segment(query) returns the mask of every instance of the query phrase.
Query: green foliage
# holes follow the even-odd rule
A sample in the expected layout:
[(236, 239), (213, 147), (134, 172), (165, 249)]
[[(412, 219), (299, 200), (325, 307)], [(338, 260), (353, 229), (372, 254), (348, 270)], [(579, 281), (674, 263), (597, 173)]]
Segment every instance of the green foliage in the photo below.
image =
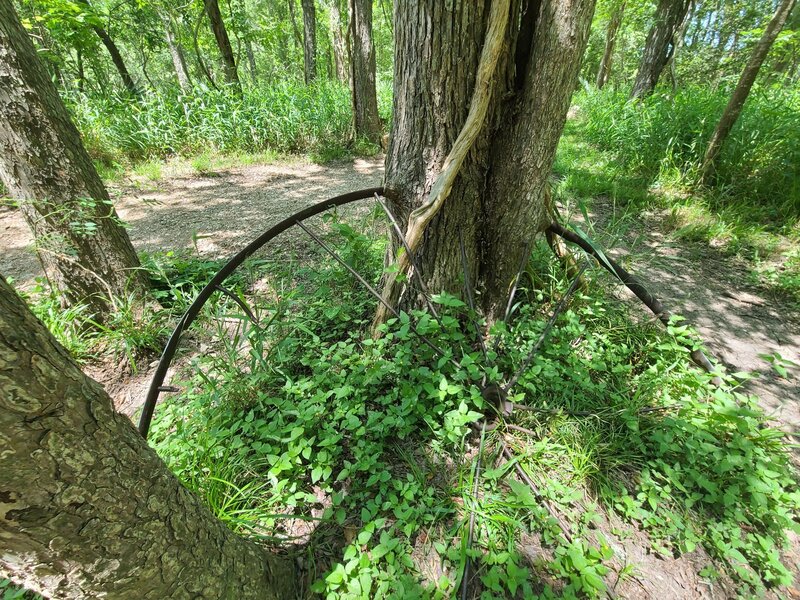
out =
[(1, 600), (42, 600), (42, 597), (21, 587), (15, 585), (11, 580), (0, 578), (0, 592), (2, 592)]
[[(91, 154), (108, 162), (114, 156), (136, 161), (176, 154), (199, 155), (192, 163), (200, 173), (209, 171), (209, 162), (204, 158), (210, 152), (226, 153), (245, 152), (309, 153), (327, 160), (352, 154), (350, 138), (352, 117), (349, 90), (340, 83), (322, 80), (309, 87), (289, 80), (248, 89), (241, 97), (226, 91), (211, 90), (199, 87), (187, 96), (168, 89), (159, 94), (147, 94), (140, 102), (124, 97), (75, 94), (66, 98)], [(139, 167), (148, 178), (158, 179), (152, 167)]]
[[(550, 412), (515, 412), (513, 419), (534, 433), (529, 436), (507, 431), (517, 461), (541, 486), (541, 492), (568, 521), (574, 537), (568, 542), (538, 496), (488, 449), (477, 497), (472, 496), (472, 426), (486, 409), (479, 388), (484, 372), (492, 380), (514, 372), (543, 328), (549, 311), (566, 288), (556, 267), (537, 250), (530, 280), (512, 326), (495, 328), (499, 343), (493, 366), (485, 365), (466, 320), (464, 303), (450, 295), (437, 296), (442, 324), (421, 311), (389, 320), (378, 340), (366, 334), (373, 302), (334, 262), (315, 261), (314, 268), (272, 273), (293, 280), (298, 294), (287, 293), (267, 311), (280, 316), (259, 329), (244, 324), (224, 337), (215, 351), (197, 358), (181, 396), (161, 405), (150, 435), (159, 453), (187, 485), (203, 494), (214, 512), (238, 532), (262, 539), (303, 537), (322, 569), (313, 589), (327, 597), (451, 597), (458, 589), (464, 564), (471, 557), (486, 597), (600, 596), (606, 591), (611, 544), (593, 532), (600, 515), (611, 510), (648, 531), (656, 551), (680, 555), (701, 544), (748, 591), (789, 581), (778, 554), (787, 529), (796, 527), (800, 496), (785, 453), (783, 434), (768, 427), (752, 399), (741, 395), (729, 383), (714, 392), (707, 377), (688, 366), (686, 345), (693, 346), (692, 332), (676, 320), (668, 331), (632, 324), (626, 310), (599, 293), (577, 297), (521, 380), (512, 400)], [(329, 226), (346, 240), (341, 250), (345, 260), (374, 281), (380, 276), (381, 245), (349, 225), (329, 217)], [(520, 536), (539, 536), (549, 556), (531, 563), (519, 550)], [(435, 579), (420, 577), (421, 557), (428, 553), (443, 569)], [(470, 509), (477, 512), (480, 535), (469, 550), (465, 541)], [(442, 358), (416, 337), (415, 329), (452, 353)], [(498, 433), (487, 434), (486, 449), (494, 447)], [(583, 489), (590, 493), (582, 507)]]
[[(657, 94), (641, 102), (629, 102), (625, 91), (586, 91), (577, 99), (586, 116), (585, 132), (589, 140), (615, 153), (617, 158), (628, 171), (664, 185), (693, 183), (709, 139), (728, 99), (726, 92), (688, 86), (671, 95)], [(795, 222), (800, 214), (800, 128), (800, 94), (793, 90), (777, 87), (753, 90), (739, 121), (725, 143), (719, 164), (718, 180), (725, 193), (725, 201), (743, 199), (760, 204), (763, 220), (781, 224)]]

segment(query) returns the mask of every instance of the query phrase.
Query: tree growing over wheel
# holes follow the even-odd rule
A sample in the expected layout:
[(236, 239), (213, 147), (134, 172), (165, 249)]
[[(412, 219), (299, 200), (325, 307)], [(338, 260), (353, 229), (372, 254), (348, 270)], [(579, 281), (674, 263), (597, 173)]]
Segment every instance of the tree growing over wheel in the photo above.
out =
[[(548, 180), (588, 35), (595, 0), (494, 0), (490, 2), (424, 0), (398, 3), (395, 8), (395, 89), (393, 131), (387, 160), (386, 193), (416, 255), (423, 280), (430, 289), (458, 291), (462, 283), (461, 245), (484, 309), (490, 317), (498, 315), (530, 241), (550, 224)], [(0, 530), (15, 550), (3, 553), (0, 563), (4, 573), (36, 590), (66, 598), (106, 595), (113, 598), (222, 597), (262, 598), (287, 597), (296, 579), (292, 563), (272, 557), (226, 531), (168, 471), (124, 418), (114, 413), (106, 393), (83, 375), (5, 283), (0, 280), (0, 426), (6, 451), (0, 454)], [(396, 277), (388, 281), (384, 292), (394, 303), (414, 300)], [(0, 0), (1, 16), (12, 15), (9, 0)], [(398, 257), (399, 239), (393, 239), (393, 256)], [(0, 32), (9, 30), (3, 17)]]
[(193, 597), (214, 600), (231, 597), (264, 600), (293, 597), (299, 584), (294, 560), (274, 555), (234, 534), (210, 513), (201, 500), (183, 486), (123, 415), (116, 412), (104, 388), (84, 375), (69, 356), (0, 275), (0, 427), (3, 450), (0, 454), (0, 575), (53, 599), (113, 598), (128, 599)]
[[(428, 289), (460, 292), (462, 275), (461, 241), (472, 281), (480, 293), (480, 302), (489, 319), (497, 317), (503, 310), (526, 247), (551, 222), (548, 181), (585, 46), (594, 9), (594, 0), (495, 0), (490, 3), (456, 0), (446, 3), (435, 0), (395, 4), (395, 49), (393, 125), (386, 163), (385, 187), (392, 209), (400, 221)], [(395, 274), (387, 277), (383, 298), (392, 305), (413, 300), (414, 293)], [(406, 252), (398, 253), (399, 239), (393, 240), (391, 261), (397, 259), (400, 272), (411, 269)], [(386, 319), (387, 311), (380, 307), (375, 321)]]
[(11, 196), (20, 201), (20, 209), (34, 236), (40, 260), (47, 278), (67, 302), (86, 302), (101, 316), (109, 311), (115, 299), (131, 295), (144, 296), (147, 282), (129, 238), (116, 213), (105, 188), (46, 70), (16, 14), (11, 0), (0, 0), (0, 178)]

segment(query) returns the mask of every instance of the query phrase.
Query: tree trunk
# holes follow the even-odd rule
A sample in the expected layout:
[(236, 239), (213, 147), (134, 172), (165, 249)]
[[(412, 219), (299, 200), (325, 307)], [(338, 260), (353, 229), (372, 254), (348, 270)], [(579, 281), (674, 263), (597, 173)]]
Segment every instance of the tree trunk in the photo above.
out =
[(208, 16), (213, 33), (223, 60), (224, 73), (226, 81), (239, 93), (241, 93), (241, 85), (239, 79), (233, 51), (222, 17), (219, 7), (218, 0), (204, 0), (205, 11)]
[(302, 38), (297, 22), (295, 11), (295, 0), (288, 0), (288, 5), (291, 23), (295, 42), (295, 46), (299, 49), (302, 44)]
[(85, 73), (83, 57), (83, 52), (81, 48), (77, 46), (76, 51), (77, 73), (77, 79), (78, 89), (82, 94), (85, 89)]
[(186, 92), (191, 89), (191, 80), (185, 59), (184, 53), (179, 41), (175, 35), (169, 15), (161, 12), (160, 17), (164, 27), (165, 37), (172, 61), (177, 80), (182, 91)]
[[(463, 238), (471, 282), (476, 282), (484, 309), (490, 320), (502, 312), (527, 243), (549, 223), (548, 184), (557, 144), (565, 121), (594, 10), (594, 0), (534, 0), (512, 3), (509, 16), (508, 0), (495, 0), (490, 4), (468, 0), (427, 0), (414, 3), (397, 3), (395, 10), (394, 112), (391, 139), (386, 162), (386, 193), (410, 240), (419, 233), (409, 215), (442, 189), (436, 178), (452, 170), (453, 158), (446, 160), (461, 132), (458, 149), (467, 138), (472, 139), (448, 195), (425, 229), (415, 255), (428, 290), (460, 293), (463, 279), (459, 242)], [(505, 14), (498, 18), (503, 28), (496, 66), (492, 69), (488, 60), (492, 54), (486, 23), (495, 11)], [(402, 296), (389, 277), (384, 294), (391, 303), (416, 303), (413, 289)], [(482, 119), (479, 104), (490, 94), (487, 117)], [(397, 256), (398, 240), (394, 238), (389, 260)], [(488, 71), (477, 69), (483, 52)], [(384, 319), (386, 313), (379, 309), (376, 321)]]
[(760, 69), (769, 51), (788, 18), (797, 0), (783, 0), (767, 26), (761, 38), (753, 50), (730, 99), (714, 132), (704, 157), (701, 169), (701, 182), (707, 184), (715, 171), (716, 163), (725, 140), (729, 134), (739, 117)]
[(0, 463), (0, 537), (3, 541), (0, 574), (52, 599), (113, 598), (117, 599), (224, 598), (278, 599), (294, 596), (298, 579), (292, 559), (278, 557), (235, 535), (211, 514), (198, 497), (187, 491), (137, 432), (126, 417), (114, 411), (111, 400), (100, 384), (86, 377), (0, 275), (0, 427), (3, 442)]
[(653, 24), (648, 35), (631, 94), (631, 98), (642, 98), (652, 94), (664, 68), (669, 60), (674, 50), (676, 32), (685, 18), (690, 4), (690, 0), (659, 0), (656, 10)]
[(118, 48), (113, 40), (109, 35), (106, 30), (98, 26), (94, 26), (93, 29), (100, 39), (103, 44), (106, 48), (120, 76), (127, 91), (132, 95), (136, 97), (140, 97), (140, 91), (133, 80), (129, 72)]
[(609, 21), (606, 33), (606, 41), (603, 54), (598, 71), (596, 82), (597, 89), (602, 89), (608, 81), (610, 74), (617, 34), (621, 25), (626, 2), (623, 0), (613, 12)]
[(88, 302), (100, 316), (107, 311), (113, 299), (134, 294), (144, 298), (147, 282), (131, 243), (115, 212), (105, 188), (81, 142), (80, 136), (73, 124), (29, 38), (16, 15), (10, 0), (0, 0), (0, 178), (11, 196), (20, 200), (20, 210), (32, 230), (45, 272), (52, 285), (63, 292), (67, 302)]
[(352, 100), (355, 130), (357, 136), (363, 137), (375, 144), (380, 143), (381, 133), (381, 124), (378, 114), (376, 88), (376, 74), (375, 51), (372, 36), (372, 0), (350, 0), (350, 16), (352, 47)]
[(303, 26), (304, 75), (305, 83), (309, 85), (316, 77), (316, 21), (314, 0), (302, 0)]
[(244, 42), (245, 51), (248, 61), (249, 72), (251, 81), (255, 85), (258, 79), (258, 73), (255, 55), (253, 48), (252, 42), (249, 37), (245, 37)]
[(338, 4), (338, 0), (330, 0), (329, 7), (330, 28), (332, 33), (333, 43), (333, 49), (335, 69), (337, 78), (340, 82), (349, 84), (350, 78), (345, 39), (342, 28), (341, 13)]
[(689, 23), (691, 19), (693, 0), (690, 0), (689, 7), (687, 14), (678, 28), (675, 37), (673, 50), (665, 68), (668, 72), (669, 78), (674, 93), (678, 88), (676, 61), (678, 56), (684, 45), (684, 40)]

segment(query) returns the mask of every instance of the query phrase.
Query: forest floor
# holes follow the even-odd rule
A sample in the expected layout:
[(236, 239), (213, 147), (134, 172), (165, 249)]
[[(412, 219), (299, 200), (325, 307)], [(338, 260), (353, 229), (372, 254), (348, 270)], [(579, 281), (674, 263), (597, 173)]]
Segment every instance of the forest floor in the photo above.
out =
[[(633, 215), (602, 197), (588, 205), (593, 225), (581, 225), (657, 294), (671, 311), (684, 315), (700, 334), (710, 352), (732, 372), (748, 371), (758, 376), (744, 383), (746, 389), (759, 397), (764, 410), (776, 424), (800, 441), (800, 385), (797, 379), (781, 378), (764, 356), (776, 354), (800, 364), (800, 317), (787, 303), (749, 283), (745, 266), (710, 246), (677, 241), (664, 226), (664, 216), (656, 211)], [(193, 249), (205, 258), (225, 258), (245, 245), (268, 226), (310, 204), (344, 192), (380, 185), (383, 174), (382, 157), (327, 164), (322, 166), (298, 160), (268, 165), (249, 165), (201, 174), (185, 169), (164, 169), (161, 178), (131, 177), (111, 187), (120, 217), (130, 225), (129, 234), (138, 251)], [(643, 597), (725, 597), (723, 589), (712, 590), (699, 580), (691, 560), (657, 561), (641, 547), (630, 556), (631, 561), (646, 563), (641, 572), (648, 575)], [(17, 210), (0, 208), (0, 273), (13, 278), (17, 287), (29, 287), (41, 272), (28, 230)], [(119, 409), (132, 417), (141, 403), (155, 363), (133, 375), (107, 364), (87, 365), (87, 372), (105, 384)], [(786, 563), (800, 565), (796, 535)], [(788, 597), (800, 599), (800, 590), (791, 589)], [(642, 319), (651, 316), (642, 308)]]
[[(602, 197), (590, 204), (589, 214), (593, 222), (589, 230), (608, 251), (648, 285), (672, 312), (683, 315), (697, 330), (712, 354), (732, 372), (749, 372), (755, 376), (744, 385), (747, 390), (759, 396), (763, 409), (774, 421), (800, 440), (800, 380), (780, 377), (765, 356), (778, 354), (784, 358), (800, 364), (800, 315), (791, 304), (749, 282), (746, 265), (708, 245), (676, 240), (663, 225), (669, 219), (658, 211), (634, 214)], [(119, 216), (129, 225), (129, 233), (137, 251), (195, 250), (201, 257), (212, 259), (228, 257), (270, 225), (311, 204), (344, 192), (380, 185), (383, 173), (382, 157), (319, 165), (299, 160), (276, 164), (235, 167), (202, 175), (185, 168), (165, 168), (161, 179), (153, 181), (143, 177), (131, 177), (111, 188)], [(22, 288), (30, 287), (41, 271), (27, 226), (17, 211), (6, 209), (0, 213), (0, 271)], [(139, 405), (131, 389), (117, 389), (114, 397), (128, 415)], [(141, 373), (132, 380), (147, 380), (149, 373)]]

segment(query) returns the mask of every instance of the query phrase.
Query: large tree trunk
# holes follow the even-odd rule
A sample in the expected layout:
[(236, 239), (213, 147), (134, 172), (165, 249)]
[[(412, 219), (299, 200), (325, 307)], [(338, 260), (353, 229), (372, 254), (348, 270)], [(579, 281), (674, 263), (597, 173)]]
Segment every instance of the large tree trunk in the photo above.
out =
[(171, 17), (163, 11), (160, 15), (164, 28), (165, 37), (177, 79), (181, 90), (185, 92), (191, 89), (191, 80), (185, 59), (184, 53), (180, 43), (176, 36), (172, 26)]
[(316, 79), (316, 53), (317, 49), (316, 38), (316, 17), (314, 0), (301, 0), (303, 19), (303, 40), (304, 62), (304, 80), (307, 85)]
[(631, 94), (631, 98), (642, 98), (648, 96), (654, 91), (663, 70), (672, 55), (675, 45), (675, 35), (686, 16), (691, 0), (659, 0), (654, 17), (654, 22), (648, 34)]
[(372, 0), (350, 0), (350, 16), (352, 47), (352, 102), (354, 115), (355, 135), (363, 137), (376, 144), (380, 141), (381, 133), (381, 123), (378, 115), (376, 85), (376, 71), (375, 50), (372, 37)]
[(204, 0), (205, 11), (209, 18), (210, 24), (219, 50), (223, 60), (223, 66), (226, 81), (233, 86), (236, 91), (241, 93), (241, 86), (238, 75), (237, 68), (233, 51), (227, 31), (225, 27), (219, 7), (218, 0)]
[(331, 0), (329, 3), (329, 18), (333, 41), (333, 50), (336, 75), (337, 79), (343, 83), (349, 83), (350, 78), (345, 38), (342, 27), (341, 12), (338, 4), (338, 0)]
[(22, 213), (33, 232), (43, 267), (49, 280), (71, 302), (87, 302), (100, 314), (108, 310), (110, 300), (132, 294), (145, 295), (147, 281), (125, 230), (121, 225), (104, 186), (83, 146), (78, 132), (72, 123), (45, 68), (17, 17), (10, 0), (0, 0), (0, 178), (11, 196), (19, 200)]
[(4, 540), (0, 561), (0, 574), (52, 599), (114, 598), (123, 599), (201, 598), (212, 600), (223, 598), (279, 599), (294, 596), (298, 580), (292, 559), (278, 557), (235, 535), (213, 516), (197, 496), (187, 491), (137, 432), (126, 417), (114, 411), (111, 400), (99, 384), (85, 376), (0, 275), (0, 428), (3, 450), (0, 454), (0, 539)]
[[(490, 319), (500, 313), (528, 242), (548, 224), (547, 188), (555, 152), (576, 80), (594, 8), (594, 0), (535, 0), (511, 3), (509, 15), (508, 0), (486, 3), (461, 0), (445, 3), (435, 0), (395, 4), (395, 35), (394, 110), (391, 140), (386, 162), (386, 186), (392, 209), (403, 223), (409, 240), (419, 233), (408, 215), (428, 201), (432, 189), (438, 194), (437, 177), (455, 163), (447, 158), (466, 121), (470, 125), (458, 142), (474, 137), (445, 201), (425, 229), (417, 250), (418, 266), (429, 290), (460, 293), (463, 278), (458, 238), (463, 238), (471, 280), (480, 288), (482, 305)], [(491, 46), (486, 45), (489, 14), (500, 10), (503, 30), (496, 66), (488, 73), (477, 70), (483, 52), (488, 60)], [(413, 291), (398, 299), (400, 286), (389, 277), (384, 296), (392, 303), (416, 302)], [(491, 94), (487, 118), (481, 118), (479, 106), (487, 94)], [(397, 254), (398, 240), (394, 239), (392, 261)], [(376, 322), (385, 317), (385, 312), (379, 309)], [(468, 111), (479, 118), (467, 120)]]
[(761, 38), (754, 48), (729, 101), (713, 134), (703, 160), (701, 168), (701, 181), (707, 184), (715, 170), (715, 166), (725, 140), (738, 119), (761, 67), (769, 51), (778, 35), (785, 24), (797, 0), (783, 0), (767, 26)]
[(606, 40), (603, 54), (597, 74), (596, 85), (598, 89), (602, 89), (608, 81), (610, 76), (614, 50), (616, 42), (617, 35), (622, 22), (626, 1), (622, 0), (614, 10), (609, 21), (606, 32)]

